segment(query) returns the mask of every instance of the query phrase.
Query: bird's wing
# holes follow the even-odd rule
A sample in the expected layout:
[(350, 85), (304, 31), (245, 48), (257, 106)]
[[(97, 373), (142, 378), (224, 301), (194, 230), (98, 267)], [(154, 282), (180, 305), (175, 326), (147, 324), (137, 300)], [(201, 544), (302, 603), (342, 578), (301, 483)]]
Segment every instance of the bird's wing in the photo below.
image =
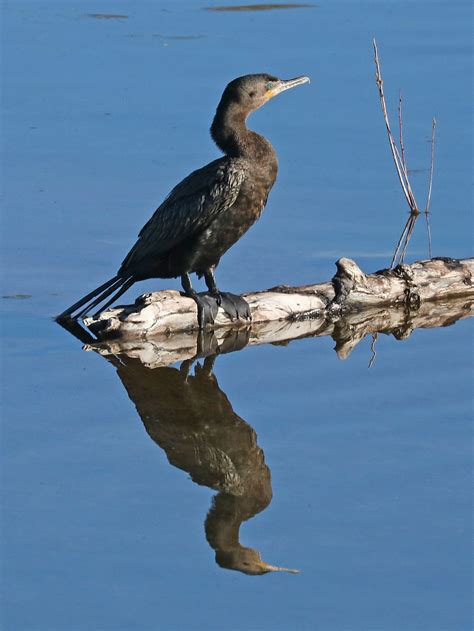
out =
[(169, 194), (140, 232), (136, 243), (122, 263), (121, 270), (132, 268), (148, 257), (154, 258), (163, 254), (185, 239), (205, 228), (215, 216), (229, 208), (234, 204), (245, 176), (245, 166), (240, 160), (224, 157), (210, 163), (204, 167), (193, 172), (179, 183)]

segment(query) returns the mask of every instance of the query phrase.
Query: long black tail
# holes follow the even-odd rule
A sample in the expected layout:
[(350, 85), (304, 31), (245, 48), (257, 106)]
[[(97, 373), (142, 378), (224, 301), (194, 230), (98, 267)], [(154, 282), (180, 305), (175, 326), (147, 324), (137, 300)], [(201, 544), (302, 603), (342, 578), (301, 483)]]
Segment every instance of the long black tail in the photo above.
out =
[[(110, 300), (101, 308), (104, 309), (111, 304), (131, 286), (136, 281), (131, 277), (125, 277), (115, 276), (86, 295), (63, 312), (55, 319), (59, 321), (63, 320), (82, 317), (112, 294), (114, 294)], [(78, 311), (82, 306), (82, 310)]]

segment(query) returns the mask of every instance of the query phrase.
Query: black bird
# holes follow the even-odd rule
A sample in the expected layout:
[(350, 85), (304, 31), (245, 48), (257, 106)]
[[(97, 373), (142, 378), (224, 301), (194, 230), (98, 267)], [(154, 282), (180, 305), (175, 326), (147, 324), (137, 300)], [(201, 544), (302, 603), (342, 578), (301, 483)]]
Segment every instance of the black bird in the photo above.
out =
[[(309, 78), (304, 76), (289, 80), (282, 80), (267, 74), (254, 74), (237, 78), (227, 85), (217, 109), (211, 128), (212, 138), (225, 155), (190, 174), (175, 187), (142, 229), (136, 242), (124, 260), (115, 276), (85, 296), (58, 316), (59, 321), (83, 316), (112, 295), (100, 310), (105, 309), (137, 281), (153, 278), (171, 278), (180, 276), (184, 292), (197, 303), (200, 328), (213, 321), (219, 304), (233, 317), (250, 319), (249, 305), (239, 296), (218, 291), (214, 275), (214, 271), (222, 256), (250, 227), (260, 217), (278, 172), (277, 156), (270, 142), (246, 126), (247, 116), (281, 92), (307, 82)], [(204, 278), (210, 294), (199, 294), (191, 287), (190, 272)]]

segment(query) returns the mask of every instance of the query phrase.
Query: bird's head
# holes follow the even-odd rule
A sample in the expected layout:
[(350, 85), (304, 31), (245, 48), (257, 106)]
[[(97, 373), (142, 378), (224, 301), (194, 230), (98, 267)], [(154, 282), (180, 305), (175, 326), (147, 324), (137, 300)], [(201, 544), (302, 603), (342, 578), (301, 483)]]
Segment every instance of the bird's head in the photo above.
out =
[(263, 105), (270, 99), (284, 91), (310, 81), (309, 77), (303, 76), (288, 80), (283, 80), (268, 74), (250, 74), (235, 79), (227, 85), (222, 97), (222, 101), (227, 102), (235, 102), (243, 109), (249, 112), (256, 110)]

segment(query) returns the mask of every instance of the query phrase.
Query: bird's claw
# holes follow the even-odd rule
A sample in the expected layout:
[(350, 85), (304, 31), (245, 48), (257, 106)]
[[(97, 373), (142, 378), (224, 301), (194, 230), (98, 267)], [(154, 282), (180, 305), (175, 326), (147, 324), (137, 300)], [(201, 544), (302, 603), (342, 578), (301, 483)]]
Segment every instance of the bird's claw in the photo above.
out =
[(206, 328), (207, 324), (214, 324), (216, 315), (217, 315), (219, 307), (215, 298), (208, 294), (195, 294), (194, 299), (197, 305), (198, 317), (198, 323), (201, 330)]
[(199, 293), (192, 296), (197, 305), (199, 330), (204, 330), (210, 324), (214, 324), (218, 311), (220, 306), (233, 322), (237, 319), (251, 321), (252, 318), (249, 304), (239, 295), (226, 292), (219, 292), (217, 293)]
[(234, 294), (227, 292), (219, 292), (219, 297), (218, 304), (232, 320), (241, 319), (251, 320), (252, 318), (249, 304), (239, 295)]

